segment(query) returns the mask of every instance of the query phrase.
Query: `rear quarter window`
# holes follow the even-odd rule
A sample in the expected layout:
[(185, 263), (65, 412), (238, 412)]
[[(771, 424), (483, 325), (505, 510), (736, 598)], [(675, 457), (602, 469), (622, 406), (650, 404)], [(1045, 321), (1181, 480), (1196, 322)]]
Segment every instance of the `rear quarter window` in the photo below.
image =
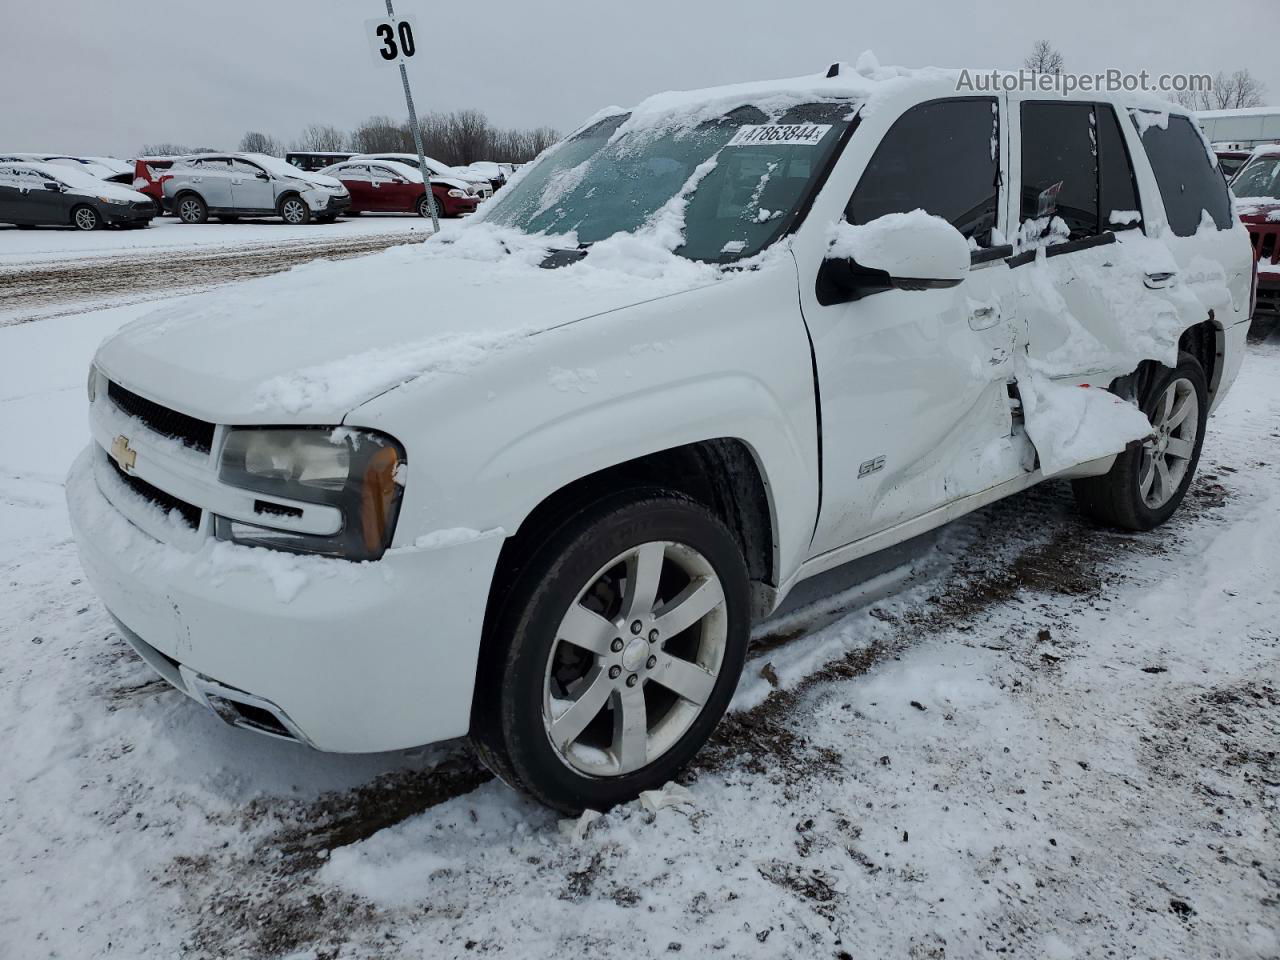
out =
[(1204, 212), (1208, 213), (1219, 230), (1229, 229), (1233, 222), (1229, 191), (1223, 177), (1214, 164), (1200, 134), (1187, 117), (1169, 115), (1166, 127), (1150, 121), (1151, 113), (1140, 119), (1141, 111), (1130, 111), (1142, 132), (1141, 139), (1150, 162), (1163, 200), (1170, 229), (1177, 236), (1192, 236), (1197, 232)]

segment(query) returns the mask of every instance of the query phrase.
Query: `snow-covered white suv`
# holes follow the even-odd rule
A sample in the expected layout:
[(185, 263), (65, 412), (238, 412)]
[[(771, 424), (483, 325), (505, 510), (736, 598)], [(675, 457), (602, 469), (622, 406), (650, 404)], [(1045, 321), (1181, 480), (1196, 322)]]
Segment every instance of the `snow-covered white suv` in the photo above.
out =
[(272, 156), (254, 153), (202, 154), (183, 158), (172, 164), (162, 182), (166, 206), (185, 224), (205, 223), (211, 214), (224, 222), (234, 221), (243, 216), (278, 216), (290, 224), (299, 225), (311, 222), (333, 222), (352, 202), (342, 183), (330, 177), (303, 170)]
[(167, 680), (232, 723), (333, 751), (385, 751), (469, 734), (502, 779), (565, 811), (606, 806), (669, 780), (706, 739), (734, 694), (753, 621), (770, 613), (798, 582), (1052, 477), (1071, 479), (1085, 512), (1126, 529), (1150, 529), (1170, 516), (1192, 480), (1208, 415), (1238, 373), (1248, 320), (1252, 252), (1207, 145), (1189, 116), (1136, 98), (958, 93), (955, 73), (860, 64), (823, 75), (653, 97), (632, 110), (604, 112), (525, 169), (474, 219), (429, 241), (357, 260), (318, 263), (163, 307), (105, 341), (89, 375), (91, 442), (68, 476), (68, 502), (86, 573), (134, 647)]

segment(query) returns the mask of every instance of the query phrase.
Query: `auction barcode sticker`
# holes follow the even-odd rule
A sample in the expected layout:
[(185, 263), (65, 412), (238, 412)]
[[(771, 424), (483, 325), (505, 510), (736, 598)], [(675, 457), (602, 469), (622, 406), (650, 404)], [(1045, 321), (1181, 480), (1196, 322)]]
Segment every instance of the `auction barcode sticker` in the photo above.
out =
[(763, 125), (747, 125), (740, 128), (726, 145), (730, 147), (763, 144), (794, 145), (816, 146), (831, 128), (830, 124), (767, 124)]

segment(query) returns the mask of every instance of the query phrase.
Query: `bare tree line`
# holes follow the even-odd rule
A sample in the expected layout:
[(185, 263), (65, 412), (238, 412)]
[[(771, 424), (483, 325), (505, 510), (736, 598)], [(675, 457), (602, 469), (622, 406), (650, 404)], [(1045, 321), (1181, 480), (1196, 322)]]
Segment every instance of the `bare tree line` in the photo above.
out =
[[(1176, 92), (1171, 98), (1182, 107), (1197, 111), (1246, 108), (1265, 105), (1266, 87), (1246, 67), (1229, 73), (1220, 70), (1213, 76), (1211, 89)], [(1030, 54), (1023, 61), (1023, 67), (1038, 73), (1062, 74), (1064, 70), (1064, 57), (1048, 40), (1040, 40), (1035, 43)]]
[[(493, 126), (481, 110), (465, 109), (446, 113), (437, 112), (418, 118), (425, 151), (428, 155), (446, 165), (463, 166), (478, 160), (488, 160), (519, 163), (530, 161), (560, 137), (553, 128), (511, 129)], [(259, 131), (249, 131), (240, 140), (238, 150), (281, 156), (288, 150), (307, 152), (415, 152), (412, 130), (407, 120), (398, 121), (384, 115), (369, 117), (350, 132), (330, 124), (311, 123), (288, 145), (281, 139)], [(143, 156), (218, 152), (210, 147), (191, 148), (173, 143), (156, 143), (143, 146)]]

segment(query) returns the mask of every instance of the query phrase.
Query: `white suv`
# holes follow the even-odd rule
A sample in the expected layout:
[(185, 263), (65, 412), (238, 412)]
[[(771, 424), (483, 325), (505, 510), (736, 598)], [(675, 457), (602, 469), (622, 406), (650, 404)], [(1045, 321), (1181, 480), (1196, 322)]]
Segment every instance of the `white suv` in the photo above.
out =
[(1240, 368), (1250, 305), (1251, 249), (1208, 148), (1189, 115), (1130, 98), (958, 94), (954, 73), (837, 67), (825, 75), (659, 97), (592, 121), (527, 168), (474, 220), (421, 244), (341, 263), (320, 263), (166, 306), (103, 343), (89, 377), (91, 443), (68, 476), (69, 507), (87, 574), (133, 646), (167, 680), (232, 723), (335, 752), (391, 750), (468, 734), (500, 777), (563, 811), (606, 806), (667, 781), (698, 750), (731, 700), (751, 630), (802, 579), (893, 544), (1050, 477), (1071, 478), (1083, 510), (1120, 528), (1149, 529), (1170, 516), (1192, 480), (1208, 416)]

